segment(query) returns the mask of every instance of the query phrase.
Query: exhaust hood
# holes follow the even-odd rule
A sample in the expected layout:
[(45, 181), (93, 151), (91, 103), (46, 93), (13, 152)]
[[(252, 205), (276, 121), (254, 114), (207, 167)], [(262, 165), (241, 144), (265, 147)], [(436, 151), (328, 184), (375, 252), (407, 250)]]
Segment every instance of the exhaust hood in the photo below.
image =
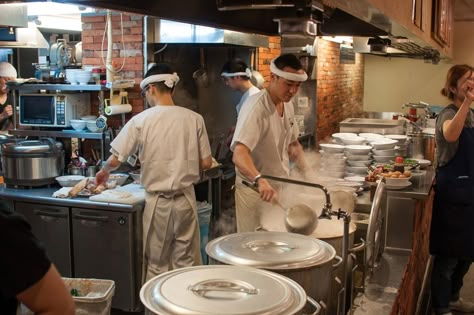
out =
[(216, 28), (192, 24), (183, 23), (153, 18), (147, 18), (147, 43), (188, 44), (222, 44), (237, 45), (255, 47), (269, 47), (269, 41), (268, 37), (261, 35), (244, 33)]
[(24, 28), (14, 28), (13, 31), (14, 31), (13, 38), (9, 40), (0, 40), (0, 48), (49, 48), (50, 46), (44, 37), (33, 22), (29, 22), (28, 27)]
[(440, 52), (430, 47), (422, 47), (413, 41), (405, 37), (395, 36), (381, 36), (379, 37), (353, 37), (353, 46), (354, 52), (359, 53), (376, 55), (385, 57), (398, 58), (406, 58), (421, 59), (426, 62), (430, 62), (434, 64), (438, 64), (440, 60)]

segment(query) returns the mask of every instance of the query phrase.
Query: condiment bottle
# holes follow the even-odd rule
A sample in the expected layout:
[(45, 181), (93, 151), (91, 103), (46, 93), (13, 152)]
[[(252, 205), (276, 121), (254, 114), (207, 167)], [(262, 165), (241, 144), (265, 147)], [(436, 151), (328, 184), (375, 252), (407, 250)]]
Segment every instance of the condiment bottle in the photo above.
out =
[(404, 161), (402, 157), (398, 156), (395, 158), (395, 162), (393, 168), (393, 172), (398, 171), (403, 174), (405, 170), (404, 167)]

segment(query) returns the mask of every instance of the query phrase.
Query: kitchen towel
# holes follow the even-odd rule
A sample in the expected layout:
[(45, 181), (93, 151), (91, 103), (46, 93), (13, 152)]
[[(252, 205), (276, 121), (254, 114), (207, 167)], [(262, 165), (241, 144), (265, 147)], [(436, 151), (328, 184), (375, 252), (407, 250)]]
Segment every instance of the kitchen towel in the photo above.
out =
[[(100, 194), (89, 197), (89, 200), (94, 201), (114, 203), (127, 204), (133, 204), (143, 202), (145, 201), (145, 191), (143, 187), (138, 184), (134, 183), (122, 186), (112, 190), (107, 190)], [(118, 192), (126, 192), (130, 194), (122, 194)]]
[(123, 104), (119, 105), (115, 105), (107, 106), (105, 108), (105, 114), (110, 116), (111, 115), (115, 115), (120, 114), (127, 113), (131, 112), (132, 108), (133, 107), (129, 104)]

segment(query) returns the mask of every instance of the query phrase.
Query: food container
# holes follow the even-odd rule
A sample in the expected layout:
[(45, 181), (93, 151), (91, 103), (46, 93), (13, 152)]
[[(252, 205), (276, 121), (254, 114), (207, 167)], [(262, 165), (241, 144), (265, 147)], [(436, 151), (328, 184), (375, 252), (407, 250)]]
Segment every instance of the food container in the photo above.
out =
[(63, 176), (60, 176), (55, 178), (58, 183), (63, 187), (73, 187), (83, 179), (85, 178), (84, 176), (80, 175), (67, 175)]
[(254, 268), (230, 266), (195, 266), (169, 271), (153, 278), (144, 284), (140, 291), (140, 299), (150, 314), (161, 315), (180, 315), (184, 314), (203, 315), (259, 315), (263, 314), (282, 315), (302, 315), (304, 306), (308, 302), (315, 308), (314, 315), (318, 314), (320, 310), (320, 305), (307, 296), (303, 288), (294, 281), (278, 274)]
[(226, 235), (209, 242), (206, 247), (206, 251), (210, 259), (215, 263), (252, 267), (276, 272), (293, 280), (303, 287), (307, 294), (319, 302), (328, 303), (333, 279), (333, 272), (337, 264), (333, 266), (335, 259), (340, 260), (336, 255), (334, 248), (327, 243), (309, 236), (283, 232), (246, 232)]

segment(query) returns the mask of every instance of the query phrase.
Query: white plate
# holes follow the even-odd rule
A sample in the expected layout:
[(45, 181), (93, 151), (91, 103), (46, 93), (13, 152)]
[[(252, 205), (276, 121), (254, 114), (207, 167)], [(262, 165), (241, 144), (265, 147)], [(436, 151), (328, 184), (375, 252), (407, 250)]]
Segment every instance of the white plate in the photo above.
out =
[(419, 164), (419, 165), (423, 167), (423, 166), (427, 166), (431, 165), (431, 161), (429, 160), (424, 159), (408, 158), (408, 159), (412, 160), (416, 160)]
[(371, 141), (370, 144), (377, 150), (381, 150), (394, 149), (395, 146), (398, 142), (398, 140), (395, 140), (386, 138), (384, 139), (377, 140), (375, 141)]
[(344, 177), (344, 180), (351, 182), (356, 182), (363, 183), (365, 181), (365, 177), (361, 176), (351, 176), (349, 177)]
[(359, 133), (359, 136), (362, 137), (366, 138), (367, 140), (378, 139), (383, 139), (384, 137), (383, 135), (374, 133)]
[(394, 190), (400, 190), (411, 186), (412, 184), (413, 183), (409, 182), (405, 185), (391, 185), (385, 184), (385, 186), (387, 189)]
[(355, 133), (336, 133), (332, 134), (332, 137), (335, 138), (346, 138), (357, 137), (357, 134)]
[(330, 144), (326, 143), (328, 144), (320, 144), (321, 149), (325, 150), (324, 151), (324, 152), (331, 153), (341, 153), (343, 152), (345, 147), (344, 145), (334, 144)]
[(345, 148), (345, 150), (353, 154), (367, 154), (371, 151), (372, 147), (367, 145), (346, 145)]
[(385, 135), (385, 137), (390, 139), (397, 140), (407, 140), (407, 136), (406, 135), (392, 134), (388, 134), (390, 135)]

